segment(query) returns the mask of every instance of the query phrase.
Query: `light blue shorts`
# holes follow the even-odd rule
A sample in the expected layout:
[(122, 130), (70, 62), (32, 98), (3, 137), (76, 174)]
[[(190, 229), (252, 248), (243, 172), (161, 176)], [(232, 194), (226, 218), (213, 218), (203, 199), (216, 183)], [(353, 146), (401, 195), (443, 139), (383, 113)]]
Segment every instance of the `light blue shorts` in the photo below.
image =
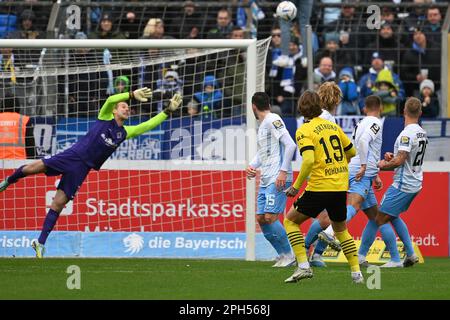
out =
[(286, 207), (287, 197), (284, 191), (291, 186), (292, 182), (286, 182), (286, 186), (280, 190), (277, 190), (275, 183), (269, 185), (264, 187), (260, 185), (259, 191), (257, 197), (257, 214), (272, 213), (276, 214), (283, 213)]
[(361, 206), (361, 211), (372, 207), (378, 205), (375, 195), (373, 191), (372, 184), (373, 178), (363, 177), (360, 181), (356, 181), (354, 176), (350, 176), (349, 181), (349, 188), (348, 193), (356, 193), (360, 195), (365, 199)]
[(403, 192), (392, 186), (390, 186), (384, 195), (381, 201), (379, 211), (380, 211), (391, 216), (397, 217), (403, 212), (407, 211), (409, 207), (413, 200), (419, 192), (415, 193), (409, 193)]

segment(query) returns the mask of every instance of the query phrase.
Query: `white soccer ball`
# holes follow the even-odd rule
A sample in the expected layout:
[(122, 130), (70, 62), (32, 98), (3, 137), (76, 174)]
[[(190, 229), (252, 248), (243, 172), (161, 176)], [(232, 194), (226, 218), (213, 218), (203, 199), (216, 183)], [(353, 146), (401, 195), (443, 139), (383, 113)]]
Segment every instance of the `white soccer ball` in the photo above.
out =
[(292, 21), (297, 15), (297, 8), (293, 2), (289, 1), (283, 1), (278, 4), (276, 11), (276, 15), (277, 17), (286, 21)]

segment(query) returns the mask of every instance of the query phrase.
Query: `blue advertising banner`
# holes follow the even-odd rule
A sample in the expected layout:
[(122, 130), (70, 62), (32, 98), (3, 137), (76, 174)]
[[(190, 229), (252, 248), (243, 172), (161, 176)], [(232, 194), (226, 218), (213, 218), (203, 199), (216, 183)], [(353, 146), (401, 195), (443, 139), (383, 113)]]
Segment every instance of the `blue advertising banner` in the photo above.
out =
[(427, 161), (450, 161), (450, 119), (424, 119), (421, 121), (421, 125), (426, 132), (428, 137), (429, 143), (427, 147), (424, 160)]
[[(55, 231), (49, 236), (46, 246), (46, 257), (119, 257), (162, 258), (202, 258), (245, 259), (246, 238), (245, 233), (183, 232), (71, 232)], [(31, 231), (0, 231), (0, 257), (33, 257), (34, 253), (30, 243), (39, 236), (39, 232)], [(276, 253), (262, 234), (256, 234), (256, 260), (271, 260), (276, 257)]]
[[(182, 117), (164, 121), (159, 127), (134, 139), (124, 141), (110, 159), (145, 160), (166, 160), (173, 159), (208, 160), (245, 160), (245, 138), (246, 134), (245, 121), (242, 117), (219, 119), (196, 117)], [(81, 137), (86, 134), (90, 126), (94, 123), (96, 119), (78, 118), (57, 118), (34, 118), (34, 131), (38, 157), (42, 157), (60, 152), (70, 147)], [(425, 161), (450, 161), (450, 119), (438, 119), (430, 120), (424, 119), (421, 123), (429, 137), (428, 151), (425, 157)], [(383, 135), (382, 154), (393, 151), (395, 140), (404, 127), (404, 119), (399, 117), (383, 118)], [(364, 117), (360, 116), (339, 116), (335, 118), (347, 135), (351, 136), (355, 125)], [(294, 139), (296, 130), (303, 122), (302, 118), (284, 118), (286, 127)], [(136, 119), (131, 119), (129, 125), (135, 125), (140, 122)]]
[(53, 117), (38, 117), (36, 118), (30, 118), (32, 122), (33, 128), (33, 132), (35, 140), (36, 152), (36, 158), (42, 158), (56, 153), (56, 119)]
[(388, 118), (384, 118), (383, 126), (382, 141), (383, 139), (381, 154), (381, 158), (385, 157), (384, 156), (385, 152), (393, 152), (394, 148), (395, 141), (398, 136), (404, 127), (404, 118)]
[[(168, 160), (173, 159), (208, 160), (245, 160), (245, 144), (245, 139), (241, 138), (246, 136), (245, 127), (245, 123), (241, 117), (228, 118), (222, 119), (206, 119), (199, 117), (185, 117), (181, 118), (176, 118), (163, 122), (162, 127), (164, 134), (162, 142), (162, 159)], [(233, 148), (227, 148), (227, 146), (233, 146)], [(244, 152), (237, 152), (240, 150)]]

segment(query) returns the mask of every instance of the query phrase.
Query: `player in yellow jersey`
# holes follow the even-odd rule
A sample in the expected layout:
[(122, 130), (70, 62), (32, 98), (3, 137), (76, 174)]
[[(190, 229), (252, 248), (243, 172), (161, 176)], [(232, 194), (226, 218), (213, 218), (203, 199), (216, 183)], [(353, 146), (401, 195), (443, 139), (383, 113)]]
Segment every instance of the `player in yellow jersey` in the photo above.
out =
[(288, 283), (295, 282), (305, 278), (313, 278), (313, 273), (308, 261), (303, 234), (299, 226), (310, 218), (314, 218), (326, 208), (337, 238), (340, 242), (344, 253), (350, 265), (352, 278), (355, 283), (363, 283), (364, 279), (359, 267), (356, 245), (352, 237), (348, 232), (346, 224), (346, 197), (349, 184), (348, 161), (356, 154), (356, 150), (347, 136), (337, 124), (319, 117), (322, 112), (319, 95), (313, 91), (308, 90), (303, 93), (298, 102), (298, 112), (305, 117), (305, 123), (296, 131), (296, 138), (299, 150), (303, 158), (302, 165), (300, 172), (294, 184), (285, 191), (288, 197), (296, 196), (306, 178), (310, 177), (304, 193), (297, 199), (284, 220), (284, 224), (289, 240), (297, 259), (298, 267), (290, 278), (284, 281)]

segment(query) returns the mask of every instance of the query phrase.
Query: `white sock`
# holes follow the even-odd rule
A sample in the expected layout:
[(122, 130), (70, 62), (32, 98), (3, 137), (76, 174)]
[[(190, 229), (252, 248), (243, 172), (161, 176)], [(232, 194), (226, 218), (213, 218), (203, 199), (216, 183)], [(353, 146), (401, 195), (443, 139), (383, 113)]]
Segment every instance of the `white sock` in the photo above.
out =
[(320, 254), (316, 253), (313, 254), (313, 259), (321, 260), (322, 256)]
[(305, 262), (299, 263), (298, 266), (302, 269), (309, 269), (310, 267), (309, 261), (308, 263), (307, 261)]
[(329, 225), (324, 231), (328, 236), (333, 237), (334, 237), (335, 234), (333, 229), (332, 226), (333, 225)]
[(361, 275), (362, 277), (362, 275), (361, 271), (357, 271), (359, 272), (351, 272), (351, 274), (352, 276), (357, 275)]

